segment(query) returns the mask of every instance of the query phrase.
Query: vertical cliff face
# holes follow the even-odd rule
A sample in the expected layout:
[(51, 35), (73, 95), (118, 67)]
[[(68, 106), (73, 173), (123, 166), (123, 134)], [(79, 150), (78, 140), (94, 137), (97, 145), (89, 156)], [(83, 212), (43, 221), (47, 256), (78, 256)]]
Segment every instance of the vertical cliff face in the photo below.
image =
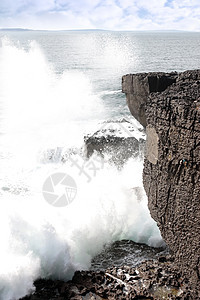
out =
[(123, 76), (122, 81), (122, 92), (126, 93), (127, 103), (130, 110), (133, 116), (145, 127), (147, 126), (146, 119), (146, 114), (145, 112), (147, 99), (149, 94), (153, 92), (161, 92), (165, 90), (168, 86), (175, 82), (177, 77), (177, 73), (173, 72), (174, 73), (164, 73), (160, 72), (158, 73), (145, 73), (131, 74)]
[[(163, 237), (173, 252), (176, 266), (180, 269), (184, 276), (189, 280), (194, 292), (195, 297), (200, 297), (200, 70), (188, 71), (179, 74), (173, 73), (169, 74), (159, 73), (154, 73), (129, 75), (123, 76), (123, 90), (126, 94), (130, 110), (135, 117), (146, 127), (147, 136), (146, 151), (146, 156), (144, 164), (143, 179), (144, 187), (148, 197), (148, 204), (152, 216), (156, 221)], [(157, 79), (157, 83), (152, 91), (152, 82), (156, 82)], [(143, 110), (138, 109), (142, 104)], [(163, 86), (159, 87), (159, 82)], [(161, 82), (165, 82), (164, 86)]]

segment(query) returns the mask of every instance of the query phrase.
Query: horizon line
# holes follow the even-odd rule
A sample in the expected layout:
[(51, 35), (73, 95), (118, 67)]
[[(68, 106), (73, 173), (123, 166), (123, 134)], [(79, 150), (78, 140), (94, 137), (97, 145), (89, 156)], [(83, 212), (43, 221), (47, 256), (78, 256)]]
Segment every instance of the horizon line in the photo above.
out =
[(1, 29), (0, 27), (0, 31), (45, 31), (49, 32), (49, 31), (53, 32), (70, 31), (103, 31), (122, 32), (189, 32), (196, 32), (196, 33), (200, 32), (200, 31), (185, 30), (169, 29), (158, 29), (154, 30), (146, 29), (138, 30), (140, 29), (135, 30), (137, 29), (132, 30), (130, 29), (119, 30), (105, 29), (96, 28), (98, 29), (86, 29), (88, 28), (80, 29), (38, 29), (24, 28), (10, 27), (6, 28), (2, 27)]

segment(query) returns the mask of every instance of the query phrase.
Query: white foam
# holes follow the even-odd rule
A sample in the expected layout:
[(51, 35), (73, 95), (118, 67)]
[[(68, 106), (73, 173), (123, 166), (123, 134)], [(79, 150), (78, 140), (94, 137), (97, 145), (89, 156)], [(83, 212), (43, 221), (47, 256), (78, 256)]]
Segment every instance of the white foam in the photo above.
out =
[[(42, 144), (46, 147), (50, 145), (62, 146), (66, 142), (70, 143), (74, 142), (76, 137), (79, 139), (83, 131), (87, 129), (87, 121), (100, 118), (104, 112), (102, 104), (99, 98), (93, 94), (91, 85), (88, 79), (83, 73), (76, 71), (67, 71), (60, 75), (56, 75), (50, 64), (46, 60), (41, 50), (36, 42), (31, 42), (28, 50), (26, 52), (24, 49), (13, 46), (9, 40), (3, 38), (0, 50), (0, 72), (1, 90), (0, 99), (3, 112), (3, 120), (1, 120), (1, 131), (7, 135), (7, 139), (10, 138), (10, 143), (14, 147), (27, 140), (24, 144), (34, 146), (36, 142)], [(74, 121), (77, 121), (77, 126), (74, 125)], [(73, 121), (73, 126), (70, 125)]]
[[(1, 126), (3, 133), (0, 139), (0, 143), (2, 147), (0, 161), (3, 172), (0, 177), (1, 186), (4, 188), (0, 190), (1, 200), (0, 220), (1, 236), (0, 259), (0, 300), (18, 299), (33, 290), (33, 282), (37, 277), (68, 279), (73, 275), (74, 270), (89, 268), (92, 257), (100, 251), (105, 243), (122, 239), (131, 239), (135, 241), (157, 246), (162, 242), (159, 231), (155, 223), (151, 218), (147, 206), (147, 200), (142, 187), (142, 161), (129, 160), (122, 171), (118, 171), (115, 167), (104, 163), (95, 171), (86, 167), (91, 177), (90, 182), (84, 174), (80, 175), (80, 169), (73, 165), (69, 159), (64, 165), (58, 159), (49, 164), (41, 159), (41, 152), (46, 150), (50, 147), (54, 148), (62, 146), (81, 146), (83, 139), (83, 133), (88, 131), (88, 126), (105, 116), (104, 108), (100, 100), (93, 94), (91, 85), (86, 76), (78, 72), (66, 72), (60, 76), (56, 75), (36, 43), (31, 43), (28, 51), (12, 45), (9, 41), (3, 39), (0, 51), (0, 60), (1, 104), (3, 108)], [(56, 208), (48, 204), (43, 197), (42, 190), (43, 183), (48, 176), (56, 172), (66, 173), (73, 177), (77, 185), (77, 195), (73, 203), (63, 208)], [(82, 159), (78, 154), (73, 157), (77, 159)], [(87, 164), (94, 162), (94, 156)], [(137, 192), (140, 188), (140, 198)]]

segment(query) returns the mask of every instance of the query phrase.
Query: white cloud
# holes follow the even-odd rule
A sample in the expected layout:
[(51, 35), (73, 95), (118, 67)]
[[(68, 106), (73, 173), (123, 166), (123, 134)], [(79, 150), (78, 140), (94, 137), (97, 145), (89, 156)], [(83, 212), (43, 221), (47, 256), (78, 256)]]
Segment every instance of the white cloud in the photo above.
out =
[(177, 1), (173, 1), (173, 4), (178, 6), (179, 7), (185, 7), (183, 6), (190, 7), (199, 6), (199, 0), (175, 0)]
[(26, 12), (26, 13), (30, 12), (33, 14), (42, 11), (46, 11), (52, 9), (54, 9), (55, 5), (55, 1), (53, 0), (14, 0), (16, 1), (10, 0), (1, 0), (0, 5), (0, 11), (2, 15), (2, 12), (6, 12), (8, 16), (14, 16), (19, 14), (22, 12)]
[(0, 27), (28, 27), (38, 29), (67, 29), (90, 28), (97, 28), (117, 30), (124, 29), (129, 30), (168, 29), (193, 30), (200, 31), (200, 5), (199, 0), (121, 0), (32, 0), (1, 0), (0, 5)]
[[(106, 4), (108, 5), (100, 6), (96, 7), (93, 11), (91, 16), (90, 17), (90, 21), (91, 19), (93, 23), (99, 24), (99, 26), (103, 23), (107, 24), (110, 21), (114, 23), (114, 20), (120, 20), (123, 14), (123, 12), (117, 5), (113, 4)], [(112, 26), (115, 24), (111, 25)]]

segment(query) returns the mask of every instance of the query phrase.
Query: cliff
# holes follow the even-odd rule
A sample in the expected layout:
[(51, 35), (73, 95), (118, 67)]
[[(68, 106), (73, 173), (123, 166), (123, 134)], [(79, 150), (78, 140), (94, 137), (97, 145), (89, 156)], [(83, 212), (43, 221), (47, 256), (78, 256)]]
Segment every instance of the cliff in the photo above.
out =
[(122, 81), (122, 89), (126, 94), (127, 102), (130, 110), (133, 115), (142, 125), (146, 127), (147, 138), (146, 147), (146, 157), (144, 162), (143, 179), (144, 186), (148, 199), (148, 203), (151, 214), (159, 226), (162, 236), (173, 252), (175, 264), (179, 269), (184, 277), (188, 279), (190, 286), (193, 291), (194, 299), (200, 299), (200, 70), (195, 70), (178, 73), (154, 73), (132, 74), (123, 76)]

